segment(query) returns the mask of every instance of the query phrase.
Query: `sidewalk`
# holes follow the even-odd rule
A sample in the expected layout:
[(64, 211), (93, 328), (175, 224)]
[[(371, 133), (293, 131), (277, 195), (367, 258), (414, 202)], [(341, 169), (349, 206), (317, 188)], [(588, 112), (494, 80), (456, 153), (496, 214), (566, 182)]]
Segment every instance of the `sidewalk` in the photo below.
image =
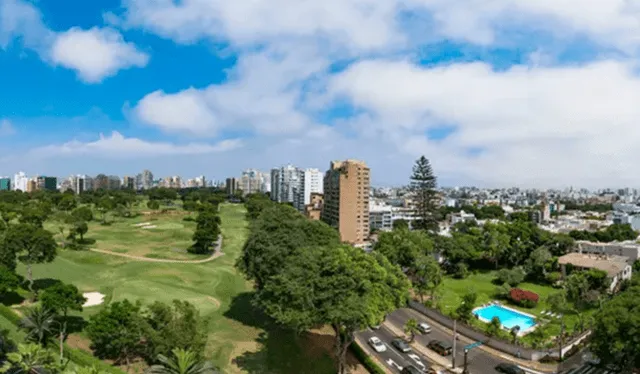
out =
[[(518, 365), (522, 367), (546, 373), (557, 373), (557, 365), (551, 364), (545, 364), (534, 361), (522, 360), (484, 345), (480, 345), (478, 348), (494, 356), (500, 357), (502, 359)], [(413, 309), (409, 308), (408, 309), (413, 314), (421, 319), (425, 319), (429, 324), (437, 326), (449, 334), (453, 336), (453, 331)], [(471, 340), (459, 334), (461, 339)]]
[[(442, 367), (446, 368), (450, 372), (460, 374), (464, 369), (460, 368), (451, 369), (451, 360), (444, 357), (421, 345), (414, 341), (414, 342), (410, 344), (413, 350), (418, 352), (426, 357), (431, 361)], [(405, 335), (403, 331), (395, 326), (389, 322), (384, 322), (384, 326), (390, 330), (396, 335), (401, 337)]]

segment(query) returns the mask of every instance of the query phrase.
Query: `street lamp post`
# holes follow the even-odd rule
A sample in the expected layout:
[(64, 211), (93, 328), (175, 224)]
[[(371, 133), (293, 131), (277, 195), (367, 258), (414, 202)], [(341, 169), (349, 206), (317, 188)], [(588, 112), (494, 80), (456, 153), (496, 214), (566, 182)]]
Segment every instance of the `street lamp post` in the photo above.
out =
[(455, 369), (456, 365), (456, 347), (457, 327), (457, 320), (454, 319), (453, 330), (453, 341), (452, 368)]
[(462, 374), (469, 374), (468, 367), (468, 349), (465, 349), (464, 352), (464, 363), (463, 370)]

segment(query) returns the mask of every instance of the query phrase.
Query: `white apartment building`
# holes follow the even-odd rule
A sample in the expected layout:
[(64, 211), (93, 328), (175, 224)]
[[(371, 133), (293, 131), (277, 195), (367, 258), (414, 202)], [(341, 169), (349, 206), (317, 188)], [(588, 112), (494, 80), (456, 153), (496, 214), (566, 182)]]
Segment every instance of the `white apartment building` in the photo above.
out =
[(632, 261), (640, 260), (640, 245), (634, 241), (614, 242), (606, 243), (583, 241), (576, 241), (576, 250), (580, 253), (597, 254), (613, 256), (622, 256), (628, 258)]
[(24, 172), (20, 172), (14, 175), (13, 188), (13, 190), (20, 190), (24, 192), (28, 191), (27, 190), (27, 184), (29, 179)]
[(415, 214), (415, 210), (407, 207), (395, 207), (380, 201), (371, 200), (369, 206), (369, 220), (370, 228), (383, 231), (388, 231), (393, 229), (393, 224), (395, 221), (402, 220), (408, 222), (411, 228), (411, 222), (416, 219)]
[(298, 176), (299, 182), (298, 186), (295, 186), (293, 191), (294, 197), (294, 207), (303, 213), (306, 205), (310, 204), (311, 200), (310, 197), (312, 193), (323, 193), (323, 173), (318, 169), (309, 168), (304, 170), (298, 170)]
[(294, 190), (298, 190), (302, 187), (300, 186), (302, 177), (300, 174), (299, 169), (289, 164), (290, 165), (283, 166), (279, 168), (275, 168), (271, 170), (271, 189), (270, 196), (272, 200), (281, 203), (294, 203), (295, 198), (294, 195)]
[(476, 220), (476, 219), (475, 215), (471, 213), (467, 213), (462, 210), (458, 213), (452, 213), (450, 216), (450, 225), (454, 225), (460, 222), (471, 221)]
[(257, 170), (253, 169), (244, 170), (240, 179), (240, 188), (245, 196), (249, 194), (256, 193), (265, 193), (265, 178), (263, 173)]

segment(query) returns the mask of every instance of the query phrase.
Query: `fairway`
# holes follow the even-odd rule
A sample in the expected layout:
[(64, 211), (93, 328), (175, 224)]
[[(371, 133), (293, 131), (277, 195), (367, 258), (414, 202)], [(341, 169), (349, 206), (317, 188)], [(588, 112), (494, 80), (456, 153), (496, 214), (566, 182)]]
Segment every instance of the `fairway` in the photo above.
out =
[[(227, 373), (309, 373), (328, 374), (335, 371), (326, 350), (310, 349), (309, 340), (317, 338), (311, 334), (297, 336), (290, 332), (281, 330), (271, 324), (251, 306), (252, 287), (234, 267), (248, 234), (244, 205), (222, 204), (220, 210), (224, 256), (203, 264), (170, 264), (135, 261), (119, 257), (85, 251), (61, 250), (58, 257), (53, 263), (34, 266), (34, 279), (52, 278), (75, 284), (83, 292), (97, 291), (106, 295), (105, 302), (127, 299), (149, 303), (155, 301), (169, 302), (174, 299), (187, 300), (199, 308), (203, 316), (209, 318), (206, 356)], [(103, 306), (85, 308), (82, 314), (87, 317), (99, 311)], [(123, 230), (128, 230), (132, 223), (146, 222), (144, 216), (128, 221)], [(111, 226), (103, 226), (107, 230), (113, 230), (122, 226), (118, 223)], [(25, 268), (20, 266), (17, 272), (24, 274)], [(179, 217), (172, 223), (183, 223)], [(87, 236), (100, 235), (90, 231)]]

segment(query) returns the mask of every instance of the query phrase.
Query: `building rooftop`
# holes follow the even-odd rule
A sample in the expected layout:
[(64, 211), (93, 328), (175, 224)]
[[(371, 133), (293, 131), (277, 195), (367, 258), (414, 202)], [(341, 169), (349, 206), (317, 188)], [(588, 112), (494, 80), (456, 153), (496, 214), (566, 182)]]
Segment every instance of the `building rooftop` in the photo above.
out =
[(574, 253), (569, 253), (559, 258), (558, 263), (562, 265), (569, 264), (583, 268), (591, 268), (605, 271), (609, 277), (615, 276), (624, 270), (628, 266), (626, 257), (618, 256), (594, 254)]

